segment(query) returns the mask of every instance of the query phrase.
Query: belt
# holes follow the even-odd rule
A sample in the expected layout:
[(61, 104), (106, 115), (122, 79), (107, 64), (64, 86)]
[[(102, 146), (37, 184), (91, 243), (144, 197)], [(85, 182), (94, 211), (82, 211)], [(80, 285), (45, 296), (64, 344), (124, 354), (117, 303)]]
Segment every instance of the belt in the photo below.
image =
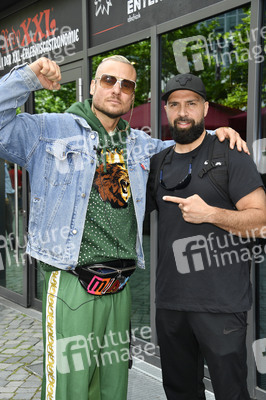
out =
[(74, 271), (68, 271), (78, 277), (79, 281), (84, 289), (89, 293), (95, 295), (100, 295), (113, 294), (122, 291), (125, 287), (130, 277), (136, 269), (136, 261), (134, 260), (119, 259), (90, 265), (86, 265), (77, 267)]

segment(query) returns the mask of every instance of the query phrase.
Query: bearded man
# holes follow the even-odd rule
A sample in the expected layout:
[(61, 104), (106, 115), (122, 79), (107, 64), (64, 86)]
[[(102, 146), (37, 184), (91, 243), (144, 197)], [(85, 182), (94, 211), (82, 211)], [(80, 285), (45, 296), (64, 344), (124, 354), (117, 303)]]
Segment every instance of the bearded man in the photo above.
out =
[[(217, 138), (206, 133), (204, 122), (209, 106), (204, 85), (200, 78), (191, 74), (180, 74), (168, 81), (163, 98), (166, 102), (165, 108), (175, 144), (173, 147), (153, 156), (148, 184), (148, 210), (157, 209), (159, 213), (159, 257), (156, 276), (156, 324), (161, 357), (164, 389), (168, 400), (197, 400), (199, 395), (199, 369), (202, 365), (201, 353), (208, 365), (216, 400), (250, 400), (247, 388), (246, 340), (247, 312), (251, 306), (251, 288), (249, 276), (249, 260), (240, 254), (248, 254), (247, 238), (262, 235), (266, 224), (266, 198), (262, 181), (254, 163), (249, 155), (235, 151), (229, 151), (224, 143), (224, 149), (216, 163), (210, 164), (209, 148)], [(219, 191), (217, 186), (209, 177), (210, 165), (215, 167), (221, 180), (228, 173), (227, 195)], [(229, 155), (226, 164), (223, 154)]]

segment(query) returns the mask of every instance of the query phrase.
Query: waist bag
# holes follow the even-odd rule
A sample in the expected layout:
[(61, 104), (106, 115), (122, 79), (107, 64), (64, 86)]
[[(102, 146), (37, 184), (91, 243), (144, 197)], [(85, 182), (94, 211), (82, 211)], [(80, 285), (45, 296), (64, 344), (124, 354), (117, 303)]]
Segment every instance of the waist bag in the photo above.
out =
[(82, 286), (89, 294), (98, 295), (114, 294), (123, 290), (130, 277), (136, 269), (136, 264), (135, 260), (116, 260), (97, 264), (77, 267), (74, 271), (68, 271), (78, 277), (78, 279)]

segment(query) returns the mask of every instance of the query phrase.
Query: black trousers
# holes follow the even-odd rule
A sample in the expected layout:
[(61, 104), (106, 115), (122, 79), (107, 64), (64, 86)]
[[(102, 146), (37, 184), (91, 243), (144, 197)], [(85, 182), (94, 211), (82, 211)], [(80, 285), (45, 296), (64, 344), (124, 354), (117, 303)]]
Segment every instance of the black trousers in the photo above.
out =
[(247, 375), (246, 352), (246, 339), (247, 313), (243, 312), (231, 314), (215, 313), (185, 312), (181, 311), (157, 309), (156, 316), (156, 325), (162, 365), (163, 385), (168, 400), (199, 400), (199, 374), (202, 363), (200, 352), (207, 362), (216, 400), (250, 400), (246, 382)]

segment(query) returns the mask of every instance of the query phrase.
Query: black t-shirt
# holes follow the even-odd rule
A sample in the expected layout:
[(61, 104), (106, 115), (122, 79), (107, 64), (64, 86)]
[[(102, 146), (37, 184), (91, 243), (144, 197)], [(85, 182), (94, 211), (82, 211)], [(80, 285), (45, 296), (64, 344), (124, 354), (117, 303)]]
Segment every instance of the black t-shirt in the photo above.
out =
[[(229, 151), (228, 180), (229, 178), (228, 190), (230, 197), (221, 194), (206, 173), (201, 179), (198, 175), (208, 157), (208, 150), (210, 142), (217, 139), (210, 135), (206, 135), (205, 139), (198, 148), (189, 153), (181, 154), (175, 153), (172, 149), (167, 155), (163, 164), (163, 182), (169, 189), (184, 179), (189, 169), (189, 165), (192, 159), (192, 167), (191, 180), (187, 187), (170, 192), (158, 184), (156, 194), (152, 193), (149, 188), (148, 198), (153, 196), (153, 203), (159, 212), (159, 256), (156, 277), (156, 304), (157, 308), (171, 309), (187, 311), (216, 312), (239, 312), (248, 310), (252, 303), (249, 269), (252, 250), (246, 245), (253, 240), (238, 237), (209, 223), (195, 224), (185, 222), (177, 204), (162, 200), (163, 195), (171, 195), (185, 198), (196, 193), (209, 205), (227, 209), (234, 209), (237, 202), (263, 184), (252, 159), (246, 154), (235, 149)], [(159, 155), (155, 155), (152, 159), (150, 177), (154, 176), (158, 162)]]

